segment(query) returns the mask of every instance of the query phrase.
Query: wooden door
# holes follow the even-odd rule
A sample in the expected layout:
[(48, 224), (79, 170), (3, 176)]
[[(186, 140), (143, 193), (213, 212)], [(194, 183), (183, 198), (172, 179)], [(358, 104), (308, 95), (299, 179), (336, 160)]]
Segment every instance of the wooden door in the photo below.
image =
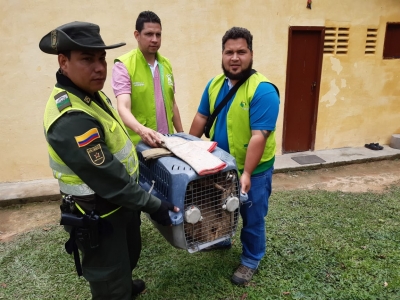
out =
[(283, 130), (283, 140), (282, 149), (283, 153), (296, 152), (314, 150), (316, 125), (318, 108), (319, 91), (322, 63), (324, 35), (324, 27), (289, 27), (289, 34), (286, 85)]

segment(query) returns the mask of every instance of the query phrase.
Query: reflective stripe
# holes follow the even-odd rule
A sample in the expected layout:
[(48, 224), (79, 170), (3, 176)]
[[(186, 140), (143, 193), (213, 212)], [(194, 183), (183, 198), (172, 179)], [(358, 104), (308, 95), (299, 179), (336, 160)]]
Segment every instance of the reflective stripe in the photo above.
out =
[[(112, 211), (106, 214), (101, 215), (100, 218), (104, 218), (112, 214), (117, 211), (121, 208), (121, 206)], [(86, 214), (86, 212), (81, 208), (82, 207), (78, 205), (78, 203), (74, 202), (75, 205), (82, 214)]]
[(72, 185), (62, 182), (62, 180), (58, 180), (59, 185), (61, 192), (65, 193), (66, 194), (77, 196), (84, 196), (96, 194), (94, 192), (88, 185), (84, 184)]
[(66, 175), (76, 175), (68, 166), (64, 165), (62, 165), (53, 160), (51, 156), (49, 156), (49, 163), (52, 170), (53, 168), (53, 170)]
[(133, 174), (131, 176), (134, 182), (135, 180), (137, 184), (138, 182), (138, 173), (137, 175), (138, 172), (139, 171), (136, 172)]
[(128, 139), (125, 144), (123, 148), (119, 151), (114, 154), (115, 157), (120, 161), (121, 161), (127, 158), (130, 154), (132, 150), (133, 146), (132, 142)]
[[(64, 165), (62, 165), (53, 160), (51, 156), (49, 156), (49, 162), (51, 169), (60, 173), (67, 175), (76, 175), (68, 166)], [(117, 160), (121, 161), (127, 158), (130, 154), (132, 150), (133, 146), (133, 145), (130, 140), (127, 140), (126, 144), (125, 145), (121, 150), (114, 154)]]
[[(96, 193), (88, 186), (89, 185), (83, 184), (73, 185), (62, 182), (62, 180), (58, 180), (59, 185), (61, 192), (71, 195), (76, 196), (83, 196), (92, 195)], [(137, 182), (137, 174), (132, 174), (131, 176), (133, 180)]]
[[(87, 185), (85, 184), (76, 184), (78, 185), (71, 184), (67, 184), (62, 181), (61, 178), (62, 175), (76, 175), (68, 167), (64, 166), (58, 164), (53, 161), (55, 163), (50, 165), (53, 170), (53, 174), (58, 180), (59, 185), (60, 189), (63, 193), (78, 196), (83, 196), (92, 195), (96, 193)], [(138, 168), (137, 168), (135, 173), (131, 175), (131, 176), (133, 180), (134, 181), (138, 183)], [(55, 173), (55, 172), (59, 172), (60, 173)]]
[[(62, 165), (53, 160), (49, 155), (49, 162), (50, 166), (53, 171), (53, 173), (56, 172), (62, 176), (63, 175), (76, 175), (68, 166), (64, 165)], [(126, 158), (129, 155), (132, 148), (132, 143), (130, 142), (125, 145), (125, 146), (122, 150), (115, 154), (114, 155), (118, 160), (122, 162), (122, 159)], [(138, 161), (133, 158), (136, 163), (135, 166), (137, 166), (137, 162)], [(54, 176), (58, 179), (60, 179), (60, 176)], [(135, 178), (138, 176), (135, 174)]]
[(81, 205), (78, 205), (75, 201), (74, 203), (75, 205), (82, 214), (86, 214), (86, 212), (79, 206)]
[(112, 214), (117, 211), (121, 208), (121, 206), (112, 211), (106, 214), (101, 215), (101, 216), (99, 217), (104, 218)]

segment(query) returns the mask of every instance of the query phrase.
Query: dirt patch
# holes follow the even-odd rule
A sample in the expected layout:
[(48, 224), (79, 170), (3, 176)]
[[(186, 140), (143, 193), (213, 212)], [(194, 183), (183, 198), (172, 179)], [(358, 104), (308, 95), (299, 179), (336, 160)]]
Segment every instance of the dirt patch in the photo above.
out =
[(9, 241), (18, 234), (38, 228), (43, 228), (45, 231), (49, 225), (59, 224), (60, 217), (59, 202), (57, 201), (53, 201), (51, 202), (41, 202), (2, 208), (0, 210), (0, 242)]
[(387, 160), (360, 164), (354, 164), (331, 168), (327, 168), (315, 170), (283, 173), (274, 174), (273, 179), (273, 190), (277, 191), (282, 190), (305, 189), (317, 189), (333, 191), (338, 190), (346, 192), (364, 192), (368, 191), (377, 192), (381, 192), (387, 187), (393, 184), (400, 183), (400, 160)]
[[(276, 191), (302, 189), (317, 189), (333, 191), (338, 190), (346, 192), (359, 192), (372, 191), (377, 193), (381, 192), (387, 187), (391, 185), (400, 183), (400, 160), (391, 160), (387, 161), (381, 161), (359, 164), (355, 164), (331, 168), (315, 170), (283, 173), (278, 173), (273, 175), (273, 190)], [(8, 241), (20, 233), (29, 231), (38, 228), (47, 229), (49, 225), (59, 224), (60, 214), (58, 201), (52, 202), (42, 202), (4, 208), (0, 208), (0, 242)]]

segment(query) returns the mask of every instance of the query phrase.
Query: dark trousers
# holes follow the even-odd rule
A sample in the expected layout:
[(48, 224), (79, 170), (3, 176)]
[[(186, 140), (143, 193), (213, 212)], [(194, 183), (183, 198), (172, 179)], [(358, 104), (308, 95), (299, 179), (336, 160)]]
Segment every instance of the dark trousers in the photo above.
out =
[(132, 271), (136, 266), (140, 255), (141, 249), (140, 218), (140, 212), (136, 211), (131, 211), (121, 208), (116, 212), (105, 218), (113, 226), (113, 233), (107, 236), (101, 237), (100, 247), (94, 250), (85, 250), (77, 243), (82, 255), (82, 261), (83, 277), (89, 282), (93, 300), (124, 300), (132, 299)]

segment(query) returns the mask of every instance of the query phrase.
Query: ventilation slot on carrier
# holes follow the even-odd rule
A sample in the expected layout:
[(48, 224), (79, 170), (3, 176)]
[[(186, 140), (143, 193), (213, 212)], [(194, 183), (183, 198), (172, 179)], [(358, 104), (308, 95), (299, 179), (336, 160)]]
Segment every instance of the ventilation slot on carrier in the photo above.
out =
[[(139, 152), (137, 153), (139, 162), (140, 174), (139, 178), (143, 181), (148, 183), (150, 187), (156, 191), (165, 198), (168, 198), (169, 188), (169, 174), (165, 167), (160, 167), (155, 165), (151, 160), (147, 161), (144, 159), (142, 154), (143, 153)], [(153, 181), (148, 180), (149, 178), (153, 178)]]

